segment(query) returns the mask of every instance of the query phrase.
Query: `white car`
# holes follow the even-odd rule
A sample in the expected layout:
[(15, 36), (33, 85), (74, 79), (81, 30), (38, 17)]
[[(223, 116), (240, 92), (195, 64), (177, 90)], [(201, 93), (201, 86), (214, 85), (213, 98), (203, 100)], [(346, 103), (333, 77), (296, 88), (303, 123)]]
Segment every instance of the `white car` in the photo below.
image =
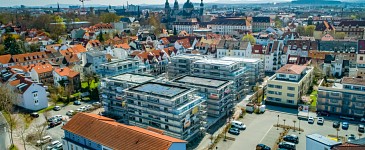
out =
[(81, 108), (79, 108), (74, 111), (78, 112), (83, 112), (83, 109)]
[(86, 107), (82, 106), (84, 107), (80, 107), (80, 108), (82, 111), (83, 112), (87, 110)]
[(92, 106), (91, 105), (87, 105), (85, 106), (86, 110), (90, 110)]
[(54, 141), (49, 145), (45, 148), (48, 150), (51, 150), (53, 148), (57, 145), (62, 144), (60, 141), (56, 140), (57, 141)]
[(324, 123), (324, 118), (322, 117), (318, 117), (317, 124), (323, 125)]
[(311, 124), (315, 123), (314, 122), (314, 118), (313, 117), (309, 117), (308, 119), (308, 123)]
[(69, 116), (73, 116), (74, 115), (74, 111), (72, 110), (68, 110), (70, 111), (67, 111), (66, 115)]
[(52, 141), (52, 137), (48, 135), (45, 136), (41, 138), (43, 139), (37, 140), (36, 145), (39, 146)]

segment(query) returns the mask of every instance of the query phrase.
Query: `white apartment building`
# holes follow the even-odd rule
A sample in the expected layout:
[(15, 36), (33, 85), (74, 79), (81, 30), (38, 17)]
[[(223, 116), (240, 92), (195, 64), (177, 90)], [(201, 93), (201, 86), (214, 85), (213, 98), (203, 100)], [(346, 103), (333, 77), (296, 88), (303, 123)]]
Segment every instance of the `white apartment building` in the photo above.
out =
[(237, 31), (247, 31), (252, 30), (252, 27), (248, 21), (245, 20), (247, 19), (241, 18), (219, 18), (213, 20), (207, 24), (207, 28), (212, 30), (213, 33), (217, 33), (222, 35), (233, 34)]
[(265, 68), (264, 68), (266, 72), (274, 72), (286, 64), (287, 64), (288, 59), (288, 55), (286, 51), (284, 51), (284, 44), (282, 40), (278, 40), (274, 41), (270, 41), (266, 47), (265, 53), (266, 51), (264, 63), (265, 64)]
[(220, 40), (219, 44), (217, 46), (217, 58), (221, 58), (227, 56), (248, 57), (247, 58), (251, 57), (252, 50), (252, 46), (250, 42), (248, 41), (241, 41), (233, 39), (231, 40)]
[(174, 22), (172, 26), (174, 30), (175, 28), (178, 33), (181, 31), (185, 31), (190, 34), (192, 34), (194, 30), (195, 30), (199, 29), (199, 25), (198, 22)]

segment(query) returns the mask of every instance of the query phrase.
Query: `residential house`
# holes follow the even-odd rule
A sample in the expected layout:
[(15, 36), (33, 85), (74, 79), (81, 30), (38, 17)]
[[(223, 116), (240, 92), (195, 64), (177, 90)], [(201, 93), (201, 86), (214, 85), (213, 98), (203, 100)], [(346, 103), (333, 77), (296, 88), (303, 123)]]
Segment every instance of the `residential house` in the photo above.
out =
[(264, 30), (268, 28), (268, 27), (275, 26), (275, 22), (274, 21), (269, 18), (271, 17), (252, 17), (252, 31), (255, 32), (259, 32)]
[(31, 53), (27, 53), (23, 54), (12, 55), (12, 59), (13, 65), (27, 65), (34, 64), (45, 61), (49, 58), (48, 57), (45, 52), (35, 52)]
[(213, 38), (207, 39), (203, 37), (196, 43), (195, 48), (197, 50), (199, 50), (199, 53), (207, 55), (214, 55), (214, 57), (217, 52), (217, 45), (218, 45), (220, 40), (222, 39), (219, 36), (217, 39)]
[(232, 39), (230, 40), (220, 40), (217, 46), (217, 58), (221, 58), (226, 56), (230, 56), (247, 57), (245, 58), (251, 57), (252, 47), (251, 43), (248, 41), (243, 41)]
[[(57, 86), (71, 86), (72, 90), (75, 91), (79, 90), (81, 87), (80, 73), (72, 70), (68, 67), (63, 67), (65, 68), (55, 68), (53, 72), (54, 85)], [(63, 84), (65, 85), (62, 85)]]
[(276, 74), (269, 78), (267, 82), (267, 86), (266, 95), (267, 95), (266, 102), (273, 104), (281, 105), (285, 105), (293, 107), (297, 107), (297, 105), (301, 103), (302, 97), (307, 93), (308, 89), (312, 86), (313, 74), (313, 68), (311, 67), (296, 65), (290, 64), (286, 64), (278, 70), (277, 69)]
[(82, 150), (98, 149), (107, 150), (112, 150), (147, 149), (170, 150), (186, 150), (186, 141), (178, 139), (165, 135), (163, 131), (150, 127), (146, 129), (134, 126), (130, 126), (119, 123), (112, 119), (101, 116), (96, 114), (82, 113), (78, 113), (69, 121), (61, 128), (64, 130), (64, 135), (62, 139), (63, 149), (66, 150), (71, 150), (75, 149)]
[(200, 29), (199, 28), (199, 24), (198, 22), (193, 20), (190, 20), (185, 22), (176, 21), (178, 22), (173, 22), (172, 28), (178, 32), (179, 34), (181, 31), (185, 31), (189, 34), (192, 34), (194, 30)]
[(193, 48), (197, 41), (195, 39), (194, 43), (190, 43), (190, 42), (188, 38), (184, 38), (184, 39), (177, 40), (174, 45), (174, 46), (178, 51), (185, 52), (189, 49), (193, 49)]
[(84, 29), (80, 28), (81, 29), (73, 29), (71, 32), (71, 38), (74, 39), (79, 40), (77, 39), (82, 39), (83, 38), (86, 31)]
[(102, 45), (100, 41), (98, 40), (90, 40), (86, 43), (85, 47), (87, 51), (96, 50), (102, 50)]
[(51, 64), (47, 63), (38, 63), (40, 64), (35, 64), (35, 66), (33, 66), (30, 72), (30, 77), (31, 75), (32, 80), (38, 83), (42, 83), (43, 85), (53, 83), (53, 66)]
[(5, 54), (7, 55), (0, 55), (0, 69), (7, 68), (8, 66), (12, 66), (13, 64), (12, 56), (9, 54)]
[(97, 72), (100, 70), (100, 65), (107, 62), (105, 55), (105, 54), (100, 51), (94, 50), (92, 51), (88, 51), (82, 55), (82, 63), (84, 67), (87, 63), (89, 63), (93, 66), (92, 68), (92, 72), (96, 73)]
[(322, 80), (318, 88), (317, 109), (319, 111), (327, 111), (332, 114), (347, 116), (359, 118), (364, 116), (365, 112), (365, 82), (364, 78), (344, 77), (340, 81), (330, 82), (331, 81)]
[(317, 25), (314, 31), (313, 35), (315, 39), (319, 39), (323, 38), (324, 35), (330, 34), (334, 34), (335, 30), (336, 30), (334, 26), (327, 21), (323, 21), (323, 22)]
[(365, 25), (365, 21), (361, 21), (347, 20), (342, 20), (339, 25), (336, 26), (336, 32), (343, 32), (347, 35), (345, 36), (348, 37), (359, 39), (363, 39), (364, 37)]
[(277, 40), (273, 41), (270, 41), (265, 50), (265, 57), (264, 61), (265, 71), (268, 72), (274, 72), (286, 64), (287, 64), (288, 59), (287, 48), (285, 49), (283, 40)]

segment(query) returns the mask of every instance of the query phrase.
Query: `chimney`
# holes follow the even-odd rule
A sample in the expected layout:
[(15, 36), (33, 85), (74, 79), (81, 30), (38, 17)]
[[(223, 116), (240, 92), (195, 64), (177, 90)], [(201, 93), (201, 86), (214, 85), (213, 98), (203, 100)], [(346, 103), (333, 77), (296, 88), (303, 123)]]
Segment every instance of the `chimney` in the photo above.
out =
[(60, 72), (64, 71), (63, 70), (63, 68), (60, 68)]

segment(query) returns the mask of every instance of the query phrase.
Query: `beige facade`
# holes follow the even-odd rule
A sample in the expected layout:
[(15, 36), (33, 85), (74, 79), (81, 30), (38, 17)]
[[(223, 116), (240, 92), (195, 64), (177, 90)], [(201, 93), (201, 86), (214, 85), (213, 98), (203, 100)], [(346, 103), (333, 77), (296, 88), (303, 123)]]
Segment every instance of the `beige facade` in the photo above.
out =
[[(287, 74), (277, 73), (268, 80), (268, 84), (266, 92), (267, 96), (267, 97), (266, 101), (279, 104), (296, 106), (300, 101), (302, 96), (306, 94), (308, 90), (312, 83), (313, 75), (313, 68), (309, 67), (307, 67), (307, 69), (300, 74), (299, 75)], [(294, 80), (286, 80), (277, 78), (280, 76), (286, 76), (289, 78), (294, 78)]]

